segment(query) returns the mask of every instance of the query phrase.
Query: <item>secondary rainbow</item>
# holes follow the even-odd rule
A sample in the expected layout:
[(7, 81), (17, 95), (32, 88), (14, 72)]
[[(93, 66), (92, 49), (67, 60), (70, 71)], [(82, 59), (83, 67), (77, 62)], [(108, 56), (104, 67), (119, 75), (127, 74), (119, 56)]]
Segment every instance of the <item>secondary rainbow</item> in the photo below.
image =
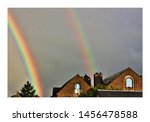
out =
[(77, 39), (77, 43), (81, 52), (81, 55), (83, 59), (85, 67), (86, 72), (90, 75), (91, 75), (97, 71), (96, 62), (94, 59), (95, 59), (93, 55), (89, 39), (88, 40), (88, 36), (86, 32), (82, 26), (82, 23), (79, 15), (75, 9), (68, 8), (67, 10), (66, 8), (66, 12), (71, 24), (71, 26), (74, 32)]
[(43, 95), (43, 91), (41, 82), (40, 77), (40, 76), (36, 67), (36, 65), (29, 49), (27, 43), (20, 30), (19, 29), (19, 28), (16, 22), (15, 21), (15, 20), (11, 11), (9, 9), (8, 14), (8, 26), (12, 33), (15, 39), (15, 41), (22, 57), (23, 61), (24, 62), (27, 73), (35, 88), (38, 95), (41, 96)]

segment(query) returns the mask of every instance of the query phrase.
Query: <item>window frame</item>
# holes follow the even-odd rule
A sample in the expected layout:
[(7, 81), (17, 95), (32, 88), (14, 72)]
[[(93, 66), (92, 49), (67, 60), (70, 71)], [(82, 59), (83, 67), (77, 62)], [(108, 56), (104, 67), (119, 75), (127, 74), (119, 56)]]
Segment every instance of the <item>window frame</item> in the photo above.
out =
[[(133, 90), (134, 90), (135, 84), (134, 78), (132, 76), (128, 75), (125, 77), (125, 90), (130, 90), (128, 91)], [(127, 87), (127, 79), (131, 79), (132, 83), (132, 87)]]
[[(81, 85), (78, 81), (76, 84), (75, 82), (74, 89), (74, 94), (79, 95), (81, 94)], [(79, 88), (77, 88), (77, 85), (79, 85)], [(77, 92), (76, 93), (76, 91), (77, 91)]]

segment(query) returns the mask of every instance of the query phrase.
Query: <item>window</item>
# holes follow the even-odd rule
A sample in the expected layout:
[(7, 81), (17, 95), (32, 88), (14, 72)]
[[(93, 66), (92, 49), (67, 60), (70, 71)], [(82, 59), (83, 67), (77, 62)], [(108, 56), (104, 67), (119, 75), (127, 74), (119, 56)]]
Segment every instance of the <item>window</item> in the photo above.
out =
[(81, 87), (79, 83), (76, 83), (75, 86), (74, 93), (80, 95), (80, 93)]
[(127, 90), (132, 90), (133, 88), (133, 78), (131, 76), (127, 76), (125, 79), (126, 87)]

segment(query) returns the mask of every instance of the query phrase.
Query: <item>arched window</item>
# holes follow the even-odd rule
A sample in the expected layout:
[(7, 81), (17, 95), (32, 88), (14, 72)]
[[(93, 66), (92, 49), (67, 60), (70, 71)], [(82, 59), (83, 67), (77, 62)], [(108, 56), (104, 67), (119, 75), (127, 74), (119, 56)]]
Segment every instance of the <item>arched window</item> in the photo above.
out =
[(132, 90), (134, 86), (133, 87), (134, 82), (132, 77), (131, 76), (127, 76), (125, 79), (125, 83), (127, 91), (128, 90)]
[(81, 87), (79, 83), (76, 83), (75, 86), (74, 92), (75, 94), (79, 94), (80, 96)]

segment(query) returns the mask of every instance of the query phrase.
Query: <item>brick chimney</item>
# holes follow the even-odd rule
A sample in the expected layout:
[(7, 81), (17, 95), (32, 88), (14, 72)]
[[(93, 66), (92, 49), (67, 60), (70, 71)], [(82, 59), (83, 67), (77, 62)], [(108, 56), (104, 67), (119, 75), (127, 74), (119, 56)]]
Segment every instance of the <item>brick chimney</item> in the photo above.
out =
[(94, 75), (94, 87), (100, 84), (101, 83), (102, 85), (103, 81), (103, 75), (100, 71), (100, 73), (96, 72)]
[(91, 78), (87, 75), (85, 73), (84, 77), (84, 81), (90, 86), (91, 86)]

